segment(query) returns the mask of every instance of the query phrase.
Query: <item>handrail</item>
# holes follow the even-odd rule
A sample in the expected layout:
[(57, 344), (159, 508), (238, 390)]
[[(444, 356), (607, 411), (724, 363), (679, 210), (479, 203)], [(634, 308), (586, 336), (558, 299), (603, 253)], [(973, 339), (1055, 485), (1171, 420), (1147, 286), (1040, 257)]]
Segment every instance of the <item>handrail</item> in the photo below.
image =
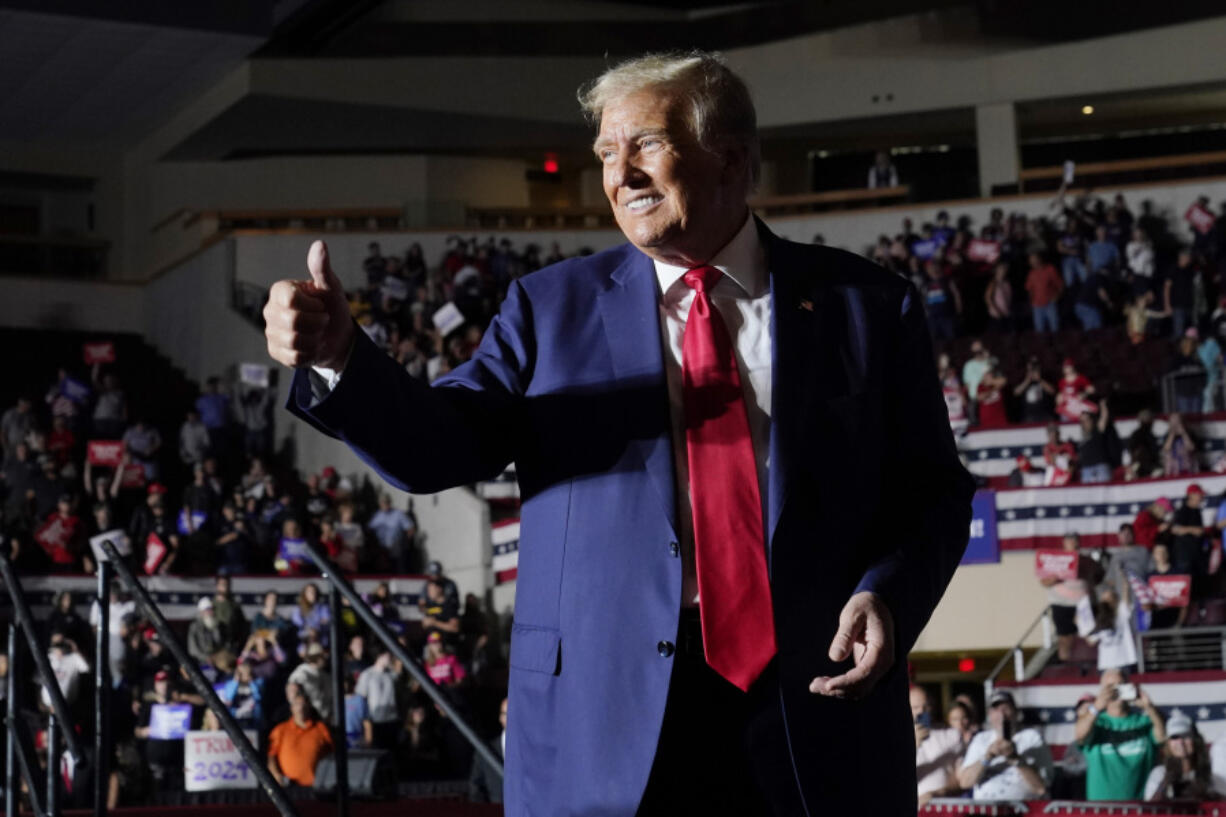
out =
[(889, 187), (870, 188), (866, 187), (822, 191), (818, 192), (755, 197), (749, 200), (749, 206), (756, 210), (769, 210), (778, 208), (828, 204), (850, 203), (868, 200), (872, 201), (894, 198), (906, 198), (910, 192), (909, 185), (896, 185)]
[[(324, 579), (348, 601), (355, 612), (403, 665), (439, 708), (443, 711), (478, 754), (501, 777), (503, 773), (503, 764), (486, 743), (467, 722), (430, 676), (424, 671), (397, 640), (384, 623), (372, 610), (315, 543), (307, 540), (304, 545), (307, 553), (319, 568)], [(343, 713), (343, 701), (334, 701), (333, 712)], [(334, 609), (331, 614), (334, 619), (339, 619), (339, 611)]]
[(8, 628), (8, 646), (9, 672), (7, 677), (6, 726), (8, 733), (5, 760), (5, 817), (18, 817), (17, 774), (25, 781), (29, 793), (31, 805), (36, 817), (41, 817), (45, 813), (38, 800), (39, 789), (34, 777), (37, 764), (32, 755), (31, 742), (26, 724), (19, 714), (18, 697), (20, 693), (18, 678), (21, 657), (19, 648), (18, 625), (13, 621)]
[(74, 760), (80, 762), (85, 760), (80, 744), (72, 727), (67, 705), (54, 674), (51, 670), (46, 650), (41, 647), (29, 606), (7, 556), (0, 555), (0, 574), (11, 599), (18, 627), (24, 634), (30, 651), (33, 657), (39, 680), (48, 694), (52, 712), (61, 723), (65, 743)]
[[(1135, 159), (1115, 160), (1079, 164), (1075, 166), (1077, 176), (1100, 175), (1107, 173), (1132, 172), (1138, 171), (1213, 164), (1226, 163), (1226, 151), (1210, 151), (1197, 153)], [(1018, 175), (1020, 181), (1062, 177), (1064, 172), (1063, 165), (1022, 169)]]
[(106, 558), (112, 565), (120, 580), (132, 593), (138, 605), (153, 625), (163, 643), (170, 651), (182, 669), (187, 673), (192, 684), (219, 720), (222, 726), (274, 805), (284, 817), (297, 817), (298, 812), (289, 800), (280, 784), (275, 780), (235, 719), (180, 642), (166, 619), (141, 583), (136, 578), (110, 539), (101, 539), (101, 547)]
[(1045, 606), (1025, 630), (1017, 641), (993, 668), (986, 677), (984, 683), (986, 696), (990, 698), (995, 680), (1011, 660), (1014, 661), (1015, 676), (1018, 681), (1024, 680), (1024, 665), (1019, 671), (1020, 659), (1023, 653), (1024, 645), (1026, 640), (1037, 626), (1047, 618), (1050, 608)]

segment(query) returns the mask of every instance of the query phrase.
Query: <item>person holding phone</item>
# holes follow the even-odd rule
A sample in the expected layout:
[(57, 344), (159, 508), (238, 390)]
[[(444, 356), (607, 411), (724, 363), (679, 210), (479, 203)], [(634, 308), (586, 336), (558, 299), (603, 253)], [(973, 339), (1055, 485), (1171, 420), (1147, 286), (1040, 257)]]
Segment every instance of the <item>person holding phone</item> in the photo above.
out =
[(909, 695), (914, 724), (916, 745), (917, 788), (918, 800), (921, 807), (934, 797), (955, 796), (961, 792), (956, 773), (965, 745), (958, 730), (934, 725), (932, 707), (928, 694), (922, 686), (911, 686)]
[(1164, 721), (1148, 696), (1139, 685), (1128, 683), (1124, 673), (1117, 669), (1103, 672), (1100, 688), (1093, 707), (1086, 708), (1076, 721), (1074, 735), (1087, 763), (1086, 799), (1093, 801), (1142, 800), (1147, 778), (1156, 761), (1158, 749), (1166, 739)]
[(1045, 796), (1053, 779), (1054, 765), (1051, 753), (1039, 728), (1020, 728), (1017, 706), (1012, 694), (1006, 690), (995, 690), (988, 700), (988, 726), (971, 740), (958, 773), (958, 781), (963, 788), (971, 789), (974, 800), (1035, 800)]

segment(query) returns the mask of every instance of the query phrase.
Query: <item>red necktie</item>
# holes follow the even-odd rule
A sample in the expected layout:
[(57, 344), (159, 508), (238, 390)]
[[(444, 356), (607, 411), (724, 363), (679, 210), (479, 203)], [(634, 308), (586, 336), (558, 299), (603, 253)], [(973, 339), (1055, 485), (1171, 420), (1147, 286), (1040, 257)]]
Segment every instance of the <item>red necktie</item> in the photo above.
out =
[(764, 669), (776, 651), (757, 468), (742, 388), (730, 335), (722, 318), (713, 308), (708, 294), (724, 274), (716, 267), (706, 266), (686, 271), (683, 281), (696, 291), (684, 330), (682, 362), (686, 434), (701, 622), (706, 661), (718, 674), (745, 691)]

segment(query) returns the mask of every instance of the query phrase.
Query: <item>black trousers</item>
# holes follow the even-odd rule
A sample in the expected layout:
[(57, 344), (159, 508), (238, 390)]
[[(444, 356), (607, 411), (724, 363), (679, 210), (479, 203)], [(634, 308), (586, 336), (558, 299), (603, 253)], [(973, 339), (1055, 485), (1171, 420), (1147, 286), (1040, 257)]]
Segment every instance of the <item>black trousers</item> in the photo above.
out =
[(801, 817), (805, 815), (792, 765), (782, 714), (776, 659), (745, 693), (711, 670), (703, 655), (697, 610), (683, 610), (664, 720), (653, 767), (636, 817), (675, 817), (690, 814), (712, 817)]

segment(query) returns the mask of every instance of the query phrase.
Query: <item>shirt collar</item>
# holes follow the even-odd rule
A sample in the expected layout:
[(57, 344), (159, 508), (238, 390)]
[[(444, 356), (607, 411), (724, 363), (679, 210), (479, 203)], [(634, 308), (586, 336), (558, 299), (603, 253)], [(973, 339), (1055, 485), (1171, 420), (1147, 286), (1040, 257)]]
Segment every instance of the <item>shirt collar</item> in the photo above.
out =
[[(736, 234), (708, 263), (719, 269), (748, 296), (756, 297), (764, 293), (767, 287), (767, 276), (765, 255), (752, 214), (747, 214), (745, 222)], [(667, 293), (682, 277), (689, 268), (669, 264), (653, 259), (661, 293)]]

